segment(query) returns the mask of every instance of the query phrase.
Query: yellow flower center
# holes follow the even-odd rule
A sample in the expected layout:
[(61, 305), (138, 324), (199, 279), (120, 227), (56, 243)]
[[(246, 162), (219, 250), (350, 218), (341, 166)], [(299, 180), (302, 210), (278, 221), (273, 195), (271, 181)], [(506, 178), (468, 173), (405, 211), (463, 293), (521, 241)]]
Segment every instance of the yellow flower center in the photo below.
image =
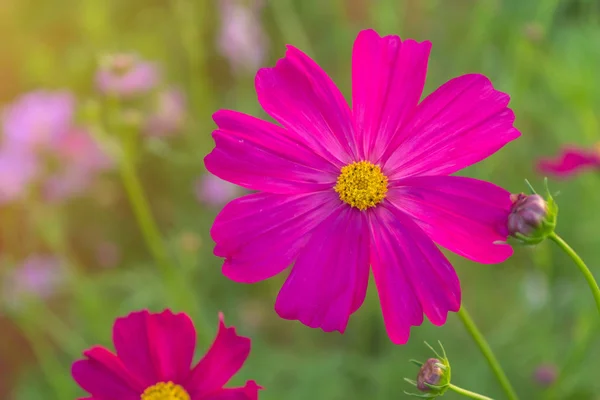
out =
[(190, 396), (182, 386), (172, 383), (174, 382), (168, 381), (170, 382), (160, 382), (154, 385), (147, 388), (141, 395), (140, 400), (190, 400)]
[(343, 167), (335, 185), (334, 190), (338, 193), (341, 200), (351, 206), (363, 211), (380, 203), (385, 197), (387, 192), (388, 178), (384, 175), (379, 167), (367, 161), (361, 161), (352, 163)]

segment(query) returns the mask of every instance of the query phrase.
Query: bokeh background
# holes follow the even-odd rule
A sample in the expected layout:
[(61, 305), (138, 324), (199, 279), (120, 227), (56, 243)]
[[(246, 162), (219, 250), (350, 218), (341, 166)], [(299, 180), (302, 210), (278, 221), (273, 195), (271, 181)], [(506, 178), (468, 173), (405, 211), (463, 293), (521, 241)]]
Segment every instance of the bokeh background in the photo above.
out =
[[(260, 399), (401, 399), (412, 389), (402, 377), (414, 378), (417, 371), (408, 359), (427, 359), (431, 354), (423, 342), (443, 341), (453, 367), (453, 383), (498, 399), (503, 396), (485, 361), (454, 314), (443, 328), (425, 324), (413, 329), (410, 343), (394, 347), (386, 336), (373, 284), (364, 307), (352, 317), (346, 334), (327, 333), (277, 318), (272, 306), (283, 276), (253, 285), (235, 284), (222, 276), (209, 234), (212, 219), (228, 199), (243, 194), (237, 188), (206, 177), (202, 158), (213, 148), (211, 113), (224, 107), (263, 117), (252, 85), (257, 68), (273, 65), (291, 43), (308, 53), (332, 76), (347, 97), (350, 93), (350, 57), (353, 40), (360, 29), (373, 27), (383, 34), (433, 41), (426, 94), (452, 77), (473, 71), (487, 74), (498, 89), (509, 93), (522, 137), (464, 174), (498, 183), (513, 192), (525, 191), (525, 177), (540, 189), (542, 178), (535, 168), (536, 159), (555, 154), (566, 143), (591, 148), (600, 138), (600, 2), (596, 0), (228, 0), (0, 0), (0, 103), (6, 111), (31, 91), (69, 91), (74, 99), (74, 125), (98, 147), (66, 145), (67, 154), (85, 154), (84, 161), (64, 156), (65, 148), (54, 144), (37, 153), (38, 173), (21, 188), (23, 158), (0, 158), (0, 278), (0, 398), (13, 400), (73, 399), (83, 394), (71, 379), (70, 364), (91, 344), (110, 345), (113, 319), (143, 307), (158, 311), (168, 307), (191, 314), (199, 331), (199, 356), (215, 335), (218, 311), (254, 341), (251, 357), (233, 384), (252, 377), (266, 388)], [(530, 248), (518, 248), (511, 259), (500, 265), (478, 265), (450, 254), (462, 281), (464, 302), (483, 331), (523, 399), (600, 399), (598, 372), (600, 325), (588, 286), (568, 259), (549, 242)], [(568, 179), (549, 179), (560, 208), (558, 231), (600, 276), (600, 172), (587, 172)], [(122, 75), (149, 61), (160, 76), (138, 78), (139, 95), (118, 102), (97, 79), (101, 71)], [(21, 120), (10, 123), (8, 110), (3, 113), (4, 142), (11, 131), (39, 132), (49, 120), (43, 108), (21, 107)], [(74, 179), (69, 172), (85, 170), (85, 161), (102, 152), (110, 161)], [(154, 219), (161, 237), (154, 235), (148, 215)], [(53, 191), (56, 180), (67, 189)]]

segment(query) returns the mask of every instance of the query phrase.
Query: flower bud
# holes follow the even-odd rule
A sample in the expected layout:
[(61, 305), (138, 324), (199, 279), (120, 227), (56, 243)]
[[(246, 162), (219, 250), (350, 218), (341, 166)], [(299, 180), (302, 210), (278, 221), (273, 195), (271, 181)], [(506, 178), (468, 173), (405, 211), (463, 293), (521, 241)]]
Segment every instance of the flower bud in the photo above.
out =
[(519, 239), (523, 244), (536, 244), (542, 242), (553, 232), (556, 225), (557, 212), (558, 210), (556, 204), (550, 195), (546, 200), (541, 196), (537, 194), (528, 195), (521, 193), (511, 195), (512, 204), (507, 224), (509, 233), (512, 237)]
[(440, 360), (434, 358), (430, 358), (422, 365), (417, 376), (417, 388), (421, 391), (431, 391), (429, 385), (437, 386), (440, 382), (441, 379), (444, 374), (443, 365)]
[(405, 378), (405, 381), (417, 387), (418, 391), (426, 392), (422, 394), (405, 392), (405, 394), (415, 397), (428, 398), (435, 398), (444, 394), (449, 387), (451, 376), (451, 370), (450, 365), (442, 345), (439, 343), (442, 350), (442, 355), (438, 354), (429, 344), (425, 343), (434, 353), (437, 358), (430, 358), (424, 363), (413, 360), (410, 361), (420, 367), (416, 381)]
[(533, 377), (536, 383), (544, 387), (548, 387), (552, 385), (556, 380), (558, 375), (558, 371), (555, 365), (551, 364), (541, 364), (536, 368), (534, 372)]

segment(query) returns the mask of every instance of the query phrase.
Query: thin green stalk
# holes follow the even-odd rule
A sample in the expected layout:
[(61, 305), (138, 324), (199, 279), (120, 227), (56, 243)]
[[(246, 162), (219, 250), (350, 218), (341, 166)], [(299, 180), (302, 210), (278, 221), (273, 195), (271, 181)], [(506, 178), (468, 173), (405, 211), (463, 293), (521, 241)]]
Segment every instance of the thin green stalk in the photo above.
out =
[(142, 185), (138, 177), (133, 164), (127, 155), (125, 156), (121, 164), (121, 172), (122, 180), (134, 213), (147, 246), (158, 265), (164, 278), (170, 282), (173, 278), (174, 272), (170, 265), (167, 252), (163, 244), (162, 238), (156, 223), (151, 213), (149, 204), (146, 199)]
[(448, 387), (451, 390), (462, 395), (473, 399), (486, 400), (494, 400), (491, 398), (483, 395), (464, 389), (452, 384), (449, 384)]
[(574, 250), (559, 236), (553, 232), (548, 237), (557, 244), (574, 262), (583, 274), (589, 285), (593, 295), (599, 312), (600, 312), (600, 289), (591, 272), (584, 262)]
[(24, 317), (14, 319), (18, 324), (21, 331), (27, 340), (29, 344), (41, 371), (45, 377), (48, 384), (55, 393), (56, 398), (67, 398), (69, 394), (66, 390), (66, 386), (62, 385), (65, 381), (65, 372), (63, 367), (53, 352), (48, 341), (41, 332), (31, 325), (29, 320), (24, 320), (28, 317)]
[(507, 396), (511, 400), (517, 400), (518, 398), (516, 393), (486, 340), (477, 327), (464, 306), (457, 313), (463, 324), (474, 340), (480, 349), (497, 378)]
[[(176, 267), (170, 262), (168, 252), (161, 234), (150, 207), (142, 184), (135, 167), (135, 157), (136, 153), (134, 132), (123, 131), (125, 135), (123, 139), (124, 152), (120, 169), (123, 182), (137, 221), (147, 246), (156, 262), (164, 280), (168, 295), (173, 302), (175, 307), (188, 310), (196, 319), (196, 325), (205, 325), (197, 322), (202, 319), (202, 315), (196, 300), (182, 271), (177, 271)], [(209, 341), (209, 335), (202, 335), (202, 341)], [(212, 331), (206, 329), (207, 333)], [(200, 328), (199, 331), (205, 332)]]

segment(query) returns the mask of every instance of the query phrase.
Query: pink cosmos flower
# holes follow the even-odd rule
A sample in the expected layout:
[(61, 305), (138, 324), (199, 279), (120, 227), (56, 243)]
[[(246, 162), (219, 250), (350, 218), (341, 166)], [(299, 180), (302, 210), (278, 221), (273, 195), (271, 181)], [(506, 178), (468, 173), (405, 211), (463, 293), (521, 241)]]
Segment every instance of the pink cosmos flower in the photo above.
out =
[(239, 0), (219, 0), (218, 3), (220, 11), (221, 25), (218, 41), (218, 47), (221, 54), (228, 59), (233, 70), (237, 73), (256, 70), (265, 60), (267, 53), (268, 41), (267, 36), (264, 32), (260, 19), (260, 13), (261, 9), (264, 5), (262, 1), (252, 0), (247, 4)]
[(585, 170), (595, 170), (600, 171), (600, 144), (594, 148), (589, 149), (572, 146), (565, 147), (561, 152), (557, 158), (545, 158), (540, 160), (537, 165), (538, 169), (541, 173), (552, 175), (565, 178), (570, 177)]
[(81, 400), (115, 399), (124, 400), (257, 400), (260, 387), (253, 381), (248, 381), (243, 388), (222, 388), (242, 366), (250, 353), (250, 339), (237, 335), (234, 327), (226, 327), (221, 313), (217, 336), (211, 347), (203, 358), (193, 368), (191, 366), (196, 344), (196, 332), (192, 322), (186, 314), (174, 314), (168, 310), (161, 313), (150, 313), (146, 311), (134, 312), (125, 317), (117, 319), (113, 327), (113, 339), (116, 355), (103, 347), (96, 346), (84, 351), (85, 359), (76, 361), (72, 367), (73, 378), (91, 396)]
[(44, 182), (44, 194), (47, 200), (58, 201), (83, 193), (98, 174), (113, 167), (113, 160), (101, 148), (88, 131), (76, 128), (72, 128), (67, 131), (54, 143), (51, 156), (56, 159), (59, 169), (47, 176)]
[(157, 94), (156, 101), (154, 108), (144, 124), (144, 132), (150, 136), (163, 137), (171, 135), (180, 131), (185, 123), (186, 113), (186, 101), (184, 93), (180, 90), (175, 88), (169, 88)]
[(21, 96), (5, 109), (2, 114), (3, 146), (10, 148), (18, 148), (32, 150), (42, 149), (48, 147), (72, 125), (75, 103), (75, 99), (69, 92), (63, 91), (52, 92), (40, 90), (30, 92)]
[(18, 308), (22, 302), (27, 300), (27, 297), (33, 296), (44, 299), (49, 298), (55, 294), (59, 288), (65, 281), (65, 277), (60, 260), (53, 256), (47, 255), (34, 254), (25, 259), (21, 264), (11, 271), (5, 280), (2, 289), (3, 298), (10, 308)]
[(47, 201), (61, 200), (83, 192), (98, 173), (112, 167), (112, 161), (87, 130), (75, 126), (74, 114), (76, 105), (74, 97), (70, 93), (63, 91), (50, 92), (44, 91), (35, 91), (23, 95), (5, 109), (2, 115), (3, 140), (0, 146), (0, 203), (17, 200), (23, 196), (28, 186), (33, 183), (39, 183)]
[(461, 76), (447, 82), (419, 103), (423, 89), (431, 44), (392, 36), (380, 37), (373, 29), (359, 33), (352, 54), (352, 109), (331, 80), (313, 60), (291, 45), (275, 67), (258, 70), (255, 84), (260, 104), (281, 126), (233, 111), (221, 110), (213, 115), (218, 129), (212, 133), (217, 147), (204, 159), (207, 170), (221, 178), (257, 192), (232, 201), (218, 215), (211, 230), (217, 256), (224, 257), (223, 273), (235, 282), (252, 283), (272, 277), (294, 264), (274, 306), (281, 318), (298, 320), (308, 326), (344, 332), (349, 318), (364, 302), (371, 265), (379, 294), (385, 325), (393, 343), (406, 343), (412, 326), (421, 325), (424, 313), (434, 325), (444, 325), (448, 311), (458, 311), (461, 300), (460, 284), (454, 269), (434, 242), (464, 257), (482, 263), (499, 263), (511, 256), (512, 248), (503, 242), (507, 239), (507, 220), (511, 207), (510, 192), (490, 183), (451, 174), (488, 157), (521, 134), (513, 127), (514, 113), (507, 107), (509, 96), (494, 89), (486, 77), (475, 74)]
[(106, 94), (117, 95), (123, 97), (130, 97), (146, 93), (155, 88), (160, 79), (160, 74), (156, 65), (152, 63), (142, 60), (135, 54), (129, 53), (121, 53), (108, 56), (100, 67), (96, 74), (96, 87), (101, 93)]
[(36, 160), (32, 153), (26, 150), (20, 148), (8, 149), (0, 147), (0, 204), (10, 203), (24, 197), (29, 186), (35, 177), (37, 166)]
[(213, 175), (205, 174), (195, 182), (195, 193), (198, 201), (214, 207), (221, 207), (231, 200), (239, 196), (240, 192), (239, 187), (236, 186)]

